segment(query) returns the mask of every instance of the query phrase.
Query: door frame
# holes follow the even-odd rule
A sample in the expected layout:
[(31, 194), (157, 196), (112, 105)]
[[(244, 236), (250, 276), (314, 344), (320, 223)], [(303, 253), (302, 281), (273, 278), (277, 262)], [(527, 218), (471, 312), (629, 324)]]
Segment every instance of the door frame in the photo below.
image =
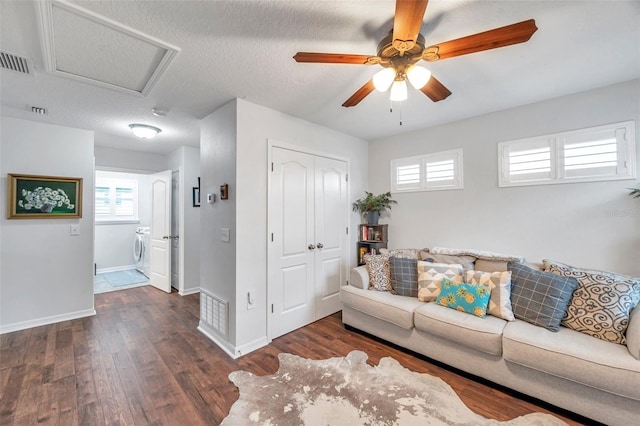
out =
[[(266, 261), (266, 281), (267, 287), (266, 292), (267, 296), (266, 305), (267, 342), (272, 342), (271, 321), (272, 321), (270, 305), (272, 304), (273, 294), (271, 278), (272, 266), (274, 255), (272, 252), (271, 235), (273, 215), (272, 212), (273, 207), (271, 199), (272, 189), (272, 174), (271, 167), (273, 159), (272, 154), (273, 148), (278, 148), (331, 159), (346, 162), (347, 183), (346, 187), (347, 207), (351, 199), (350, 193), (351, 185), (348, 177), (350, 174), (350, 162), (349, 158), (329, 153), (325, 151), (321, 151), (305, 146), (284, 142), (269, 138), (267, 141), (267, 233), (265, 236), (267, 258)], [(344, 212), (345, 218), (345, 223), (349, 229), (349, 233), (344, 234), (344, 242), (347, 252), (346, 261), (344, 267), (344, 273), (348, 280), (351, 264), (349, 254), (349, 243), (352, 232), (350, 218), (350, 211), (348, 207)]]

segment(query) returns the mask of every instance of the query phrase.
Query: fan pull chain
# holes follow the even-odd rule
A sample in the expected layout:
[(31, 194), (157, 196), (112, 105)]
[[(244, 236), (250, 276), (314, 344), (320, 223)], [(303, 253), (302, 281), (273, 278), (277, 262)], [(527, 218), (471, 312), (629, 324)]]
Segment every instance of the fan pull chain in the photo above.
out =
[[(402, 103), (400, 103), (399, 110), (400, 108), (400, 113), (399, 111), (400, 116), (399, 125), (401, 126), (403, 125), (402, 118)], [(390, 101), (390, 113), (393, 113), (393, 101)]]

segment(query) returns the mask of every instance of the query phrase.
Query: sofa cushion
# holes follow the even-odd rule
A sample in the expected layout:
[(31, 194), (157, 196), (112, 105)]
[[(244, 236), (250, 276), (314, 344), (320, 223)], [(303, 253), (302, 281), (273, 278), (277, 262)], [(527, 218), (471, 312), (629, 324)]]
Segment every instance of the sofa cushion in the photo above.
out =
[(632, 356), (640, 361), (640, 308), (638, 306), (631, 311), (629, 325), (626, 332), (626, 341), (627, 347)]
[(508, 322), (504, 330), (503, 349), (503, 356), (505, 360), (598, 389), (640, 401), (640, 362), (631, 356), (624, 346), (611, 343), (562, 327), (555, 333), (522, 321)]
[(475, 262), (474, 267), (476, 271), (491, 272), (500, 272), (507, 271), (507, 267), (508, 261), (504, 260), (494, 260), (477, 258)]
[(524, 263), (525, 261), (524, 257), (517, 255), (504, 254), (492, 252), (484, 250), (472, 249), (461, 249), (438, 247), (432, 247), (429, 252), (436, 254), (442, 254), (458, 256), (471, 256), (477, 259), (480, 258), (492, 260), (501, 260), (511, 262)]
[(511, 303), (515, 317), (548, 329), (552, 331), (558, 331), (560, 324), (572, 295), (578, 284), (574, 278), (566, 278), (547, 272), (535, 270), (519, 263), (509, 262), (508, 266), (512, 274), (512, 286)]
[(419, 260), (427, 262), (436, 263), (456, 264), (460, 264), (464, 270), (468, 270), (474, 268), (475, 257), (469, 256), (457, 256), (442, 254), (434, 254), (421, 251)]
[(448, 278), (455, 283), (459, 283), (463, 281), (462, 268), (461, 264), (442, 264), (419, 261), (417, 262), (418, 272), (418, 299), (423, 302), (434, 301), (439, 294), (441, 282), (443, 278)]
[(448, 278), (443, 278), (441, 285), (441, 291), (435, 302), (442, 306), (482, 318), (486, 318), (488, 304), (491, 292), (490, 286), (481, 284), (472, 284), (464, 282), (455, 284)]
[(403, 296), (416, 297), (418, 296), (418, 278), (417, 259), (413, 258), (403, 258), (392, 255), (389, 259), (391, 285), (396, 294)]
[(373, 317), (383, 320), (396, 325), (402, 328), (409, 330), (414, 327), (414, 310), (423, 304), (415, 298), (395, 295), (388, 292), (380, 292), (373, 290), (365, 290), (350, 286), (341, 286), (340, 300), (343, 304)]
[(626, 344), (625, 332), (628, 326), (630, 312), (640, 301), (640, 279), (608, 272), (585, 270), (561, 263), (544, 259), (545, 270), (566, 277), (574, 277), (580, 284), (574, 293), (562, 322), (564, 326), (600, 339), (621, 344)]
[(471, 270), (465, 272), (465, 281), (474, 284), (490, 285), (491, 292), (488, 310), (490, 314), (509, 321), (515, 320), (511, 305), (511, 271), (497, 272), (484, 272)]
[(419, 249), (394, 249), (380, 248), (379, 250), (380, 254), (388, 254), (389, 256), (393, 256), (398, 258), (413, 259), (418, 259), (418, 255)]
[(432, 303), (428, 303), (420, 306), (415, 310), (414, 317), (415, 326), (417, 330), (452, 341), (469, 348), (493, 355), (500, 356), (502, 352), (502, 334), (506, 321), (496, 317), (488, 316), (484, 319), (454, 310)]
[(376, 255), (366, 254), (363, 259), (367, 267), (369, 278), (369, 288), (379, 291), (393, 291), (390, 280), (389, 257), (387, 254), (380, 254)]
[(362, 289), (369, 289), (369, 278), (368, 271), (366, 266), (362, 265), (362, 266), (355, 267), (350, 270), (349, 285)]

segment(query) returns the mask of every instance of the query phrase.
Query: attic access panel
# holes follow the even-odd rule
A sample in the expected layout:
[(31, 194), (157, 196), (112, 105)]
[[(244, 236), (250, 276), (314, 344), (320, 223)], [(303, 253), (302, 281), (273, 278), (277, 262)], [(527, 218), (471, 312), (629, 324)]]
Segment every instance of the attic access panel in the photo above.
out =
[(96, 85), (132, 94), (147, 95), (160, 78), (178, 52), (178, 48), (90, 11), (60, 0), (38, 1), (41, 34), (45, 64), (47, 71)]

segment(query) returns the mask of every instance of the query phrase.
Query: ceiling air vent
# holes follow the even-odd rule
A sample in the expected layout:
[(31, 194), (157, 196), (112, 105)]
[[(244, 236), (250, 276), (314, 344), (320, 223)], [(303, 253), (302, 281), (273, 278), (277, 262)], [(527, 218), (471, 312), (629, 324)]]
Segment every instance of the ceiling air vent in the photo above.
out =
[(2, 68), (26, 74), (31, 74), (31, 64), (29, 59), (12, 54), (4, 51), (0, 51), (0, 65)]

